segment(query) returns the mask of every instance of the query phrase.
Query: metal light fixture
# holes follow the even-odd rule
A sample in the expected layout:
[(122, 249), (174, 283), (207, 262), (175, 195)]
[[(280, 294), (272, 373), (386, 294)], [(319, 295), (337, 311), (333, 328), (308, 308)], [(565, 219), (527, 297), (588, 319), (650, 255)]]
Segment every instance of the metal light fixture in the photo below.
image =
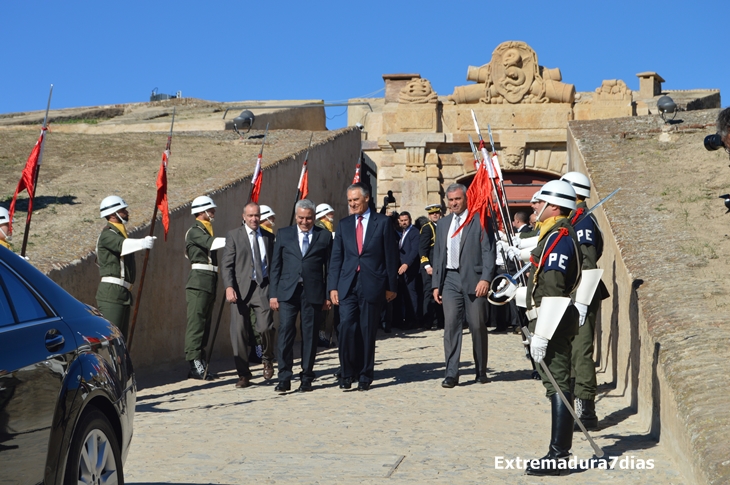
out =
[[(667, 123), (673, 120), (676, 116), (678, 110), (675, 102), (668, 96), (664, 95), (659, 98), (657, 102), (657, 107), (663, 120)], [(667, 114), (672, 114), (671, 120), (667, 120)]]

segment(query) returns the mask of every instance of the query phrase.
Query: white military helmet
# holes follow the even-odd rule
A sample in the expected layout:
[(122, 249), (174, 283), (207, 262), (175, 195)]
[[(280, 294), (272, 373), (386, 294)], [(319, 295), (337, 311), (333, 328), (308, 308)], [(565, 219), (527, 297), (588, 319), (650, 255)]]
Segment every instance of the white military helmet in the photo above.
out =
[(569, 172), (562, 176), (560, 180), (566, 181), (572, 185), (577, 195), (586, 198), (590, 197), (591, 184), (589, 178), (585, 175), (579, 172), (573, 171), (574, 172)]
[(265, 205), (260, 205), (260, 221), (264, 221), (271, 217), (276, 215), (274, 211), (269, 206)]
[(0, 207), (0, 225), (8, 223), (9, 225), (10, 221), (9, 212), (6, 208), (2, 207)]
[(537, 199), (555, 205), (573, 210), (576, 208), (576, 193), (572, 186), (567, 182), (560, 180), (552, 180), (543, 185), (537, 196)]
[(191, 206), (191, 214), (194, 215), (204, 212), (212, 208), (216, 208), (217, 206), (210, 197), (206, 196), (199, 196), (194, 199)]
[(100, 217), (104, 218), (115, 213), (120, 210), (129, 207), (126, 203), (122, 198), (118, 196), (113, 195), (107, 197), (103, 199), (100, 205)]
[(334, 210), (329, 204), (323, 203), (316, 206), (316, 219), (320, 219), (326, 215), (331, 212), (334, 212)]
[(536, 203), (540, 200), (537, 198), (540, 192), (539, 189), (538, 191), (534, 193), (530, 202), (532, 204)]

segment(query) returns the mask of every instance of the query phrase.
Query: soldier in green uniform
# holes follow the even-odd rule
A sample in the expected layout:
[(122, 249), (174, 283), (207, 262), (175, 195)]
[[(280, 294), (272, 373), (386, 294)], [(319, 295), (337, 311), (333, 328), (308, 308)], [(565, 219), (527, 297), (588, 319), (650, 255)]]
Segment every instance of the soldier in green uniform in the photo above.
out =
[(195, 198), (191, 207), (191, 213), (195, 218), (194, 224), (185, 234), (186, 257), (191, 263), (191, 268), (186, 285), (187, 323), (185, 338), (185, 357), (190, 367), (188, 378), (204, 379), (206, 364), (205, 348), (207, 344), (215, 298), (218, 275), (217, 249), (225, 247), (225, 238), (214, 237), (212, 223), (214, 219), (216, 206), (212, 199), (206, 195)]
[(425, 209), (428, 215), (428, 222), (423, 225), (420, 230), (419, 249), (420, 262), (423, 293), (423, 318), (422, 326), (426, 329), (436, 330), (444, 327), (444, 318), (442, 306), (436, 303), (433, 296), (432, 281), (432, 274), (433, 270), (431, 263), (436, 237), (436, 226), (442, 215), (441, 204), (430, 204)]
[(127, 339), (130, 312), (132, 303), (132, 295), (130, 290), (135, 280), (135, 259), (132, 253), (153, 247), (156, 237), (148, 236), (141, 239), (132, 239), (128, 238), (125, 225), (129, 219), (128, 206), (121, 197), (113, 195), (103, 199), (100, 205), (100, 217), (107, 219), (107, 224), (101, 232), (96, 244), (96, 256), (101, 278), (96, 295), (97, 306), (106, 319), (115, 324)]
[(12, 246), (9, 241), (10, 235), (10, 221), (9, 212), (5, 207), (0, 207), (0, 245), (1, 245), (12, 251)]
[(531, 475), (558, 475), (567, 469), (567, 460), (570, 455), (574, 422), (568, 406), (562, 400), (539, 364), (543, 360), (570, 403), (571, 343), (578, 330), (578, 312), (571, 303), (570, 296), (581, 280), (581, 256), (576, 235), (567, 216), (575, 207), (576, 194), (571, 185), (562, 181), (552, 181), (545, 184), (537, 196), (538, 219), (541, 223), (539, 242), (528, 258), (532, 266), (528, 279), (524, 302), (518, 296), (518, 304), (526, 304), (530, 330), (533, 334), (530, 344), (530, 352), (536, 364), (551, 403), (552, 417), (551, 437), (548, 454), (541, 459), (537, 467), (528, 466), (527, 473)]
[[(330, 337), (327, 336), (327, 327), (330, 326), (335, 331), (339, 324), (339, 306), (332, 305), (332, 310), (323, 310), (323, 316), (320, 320), (318, 339), (318, 347), (329, 348), (333, 345)], [(334, 210), (328, 203), (322, 203), (316, 206), (315, 221), (315, 225), (329, 231), (334, 239), (335, 234), (334, 219)], [(333, 334), (330, 331), (330, 336)]]
[(574, 296), (575, 304), (580, 314), (579, 331), (572, 344), (572, 361), (574, 381), (575, 412), (588, 430), (598, 430), (598, 420), (595, 410), (595, 400), (597, 384), (593, 355), (594, 351), (594, 337), (596, 318), (600, 311), (601, 301), (609, 296), (608, 290), (601, 280), (603, 271), (596, 266), (602, 254), (603, 246), (603, 237), (599, 227), (592, 215), (582, 216), (587, 210), (585, 199), (590, 196), (590, 181), (587, 176), (578, 172), (569, 172), (560, 179), (572, 184), (577, 196), (577, 208), (569, 216), (579, 241), (579, 245), (583, 258), (581, 283)]

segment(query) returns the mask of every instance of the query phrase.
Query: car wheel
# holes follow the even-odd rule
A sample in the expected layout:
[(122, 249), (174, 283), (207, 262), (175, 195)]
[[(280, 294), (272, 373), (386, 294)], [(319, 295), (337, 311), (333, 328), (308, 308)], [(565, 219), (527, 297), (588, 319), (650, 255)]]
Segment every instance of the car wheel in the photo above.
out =
[(98, 410), (94, 409), (83, 415), (74, 434), (69, 450), (64, 485), (79, 485), (83, 484), (94, 485), (123, 485), (124, 482), (119, 441), (111, 425), (105, 415)]

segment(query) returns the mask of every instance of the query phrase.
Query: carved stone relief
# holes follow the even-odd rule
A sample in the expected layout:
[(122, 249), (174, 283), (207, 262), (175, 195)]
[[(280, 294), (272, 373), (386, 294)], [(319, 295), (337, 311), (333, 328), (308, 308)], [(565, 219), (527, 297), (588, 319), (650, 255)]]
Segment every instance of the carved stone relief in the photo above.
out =
[(423, 147), (405, 147), (406, 155), (406, 170), (412, 172), (420, 172), (425, 170), (425, 146)]
[(434, 104), (438, 102), (438, 98), (437, 94), (433, 89), (429, 81), (425, 79), (419, 78), (409, 81), (399, 93), (399, 102), (407, 104), (425, 104), (429, 103)]
[(516, 170), (520, 170), (524, 168), (524, 160), (525, 150), (524, 146), (508, 146), (502, 148), (501, 153), (502, 157), (500, 158), (504, 160), (505, 169)]

